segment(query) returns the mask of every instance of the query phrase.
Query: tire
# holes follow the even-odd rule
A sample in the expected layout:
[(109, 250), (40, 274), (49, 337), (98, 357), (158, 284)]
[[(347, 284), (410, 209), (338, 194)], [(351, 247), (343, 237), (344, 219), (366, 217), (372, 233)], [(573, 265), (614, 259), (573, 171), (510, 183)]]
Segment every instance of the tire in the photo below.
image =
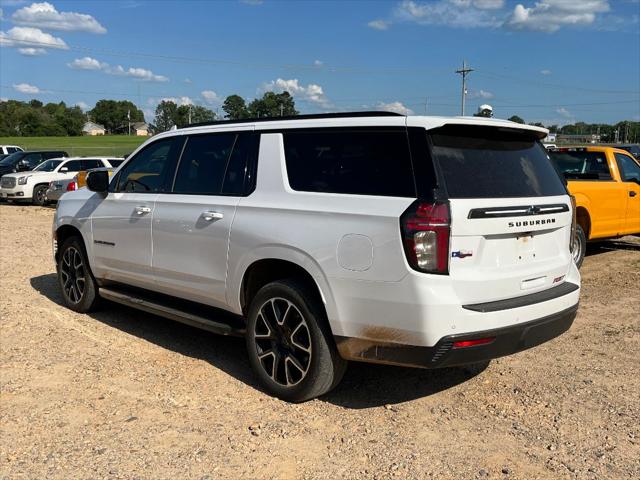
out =
[(340, 382), (346, 370), (347, 363), (337, 352), (327, 321), (323, 306), (304, 286), (301, 282), (294, 280), (284, 280), (270, 283), (261, 288), (251, 302), (248, 315), (246, 341), (249, 361), (262, 387), (269, 393), (284, 400), (292, 402), (304, 402), (328, 392)]
[(81, 239), (76, 235), (65, 240), (58, 254), (57, 269), (58, 280), (61, 290), (65, 306), (72, 310), (82, 313), (87, 313), (95, 310), (99, 302), (98, 289), (97, 284), (90, 269), (84, 245)]
[(45, 206), (47, 202), (46, 199), (46, 192), (49, 186), (45, 185), (38, 185), (34, 187), (32, 198), (32, 204), (39, 206)]
[(572, 253), (574, 261), (578, 269), (580, 268), (583, 262), (586, 251), (587, 239), (584, 231), (580, 224), (576, 224), (576, 232), (575, 236), (573, 240), (573, 248)]

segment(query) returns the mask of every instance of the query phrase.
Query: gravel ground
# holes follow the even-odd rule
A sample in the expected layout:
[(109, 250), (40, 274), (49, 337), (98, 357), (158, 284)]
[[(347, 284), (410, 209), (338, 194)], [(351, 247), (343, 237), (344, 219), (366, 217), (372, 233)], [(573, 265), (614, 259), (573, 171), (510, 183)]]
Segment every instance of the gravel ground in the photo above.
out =
[(61, 306), (50, 249), (51, 209), (0, 204), (0, 318), (0, 478), (178, 478), (201, 479), (230, 478), (379, 478), (640, 479), (640, 293), (640, 241), (633, 237), (592, 246), (583, 266), (583, 293), (579, 315), (571, 330), (554, 341), (511, 357), (495, 360), (485, 370), (455, 369), (432, 371), (352, 364), (339, 388), (324, 397), (301, 405), (288, 404), (261, 393), (250, 371), (242, 340), (220, 337), (114, 304), (93, 315), (76, 314)]

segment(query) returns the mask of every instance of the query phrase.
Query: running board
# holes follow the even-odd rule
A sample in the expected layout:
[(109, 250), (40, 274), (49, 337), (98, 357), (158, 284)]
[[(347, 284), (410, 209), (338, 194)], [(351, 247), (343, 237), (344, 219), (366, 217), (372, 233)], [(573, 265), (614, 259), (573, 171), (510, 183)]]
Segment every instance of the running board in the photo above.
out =
[(197, 314), (178, 309), (162, 304), (155, 300), (147, 299), (141, 297), (107, 288), (101, 287), (99, 290), (99, 294), (102, 298), (127, 306), (179, 322), (217, 334), (232, 336), (244, 336), (246, 330), (235, 328), (231, 325), (214, 321)]

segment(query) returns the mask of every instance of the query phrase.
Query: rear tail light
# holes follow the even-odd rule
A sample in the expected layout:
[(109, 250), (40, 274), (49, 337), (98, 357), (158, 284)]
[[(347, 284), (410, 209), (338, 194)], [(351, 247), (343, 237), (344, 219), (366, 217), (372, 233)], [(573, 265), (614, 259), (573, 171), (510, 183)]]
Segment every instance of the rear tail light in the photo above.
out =
[(572, 212), (571, 236), (570, 238), (569, 247), (570, 252), (573, 252), (574, 245), (574, 241), (576, 234), (577, 225), (576, 200), (574, 195), (570, 195), (571, 200)]
[(75, 181), (70, 181), (67, 186), (66, 191), (73, 191), (77, 190), (77, 185)]
[(449, 257), (450, 217), (448, 203), (428, 203), (416, 200), (403, 214), (401, 218), (401, 229), (404, 247), (408, 262), (413, 269), (428, 273), (447, 274)]

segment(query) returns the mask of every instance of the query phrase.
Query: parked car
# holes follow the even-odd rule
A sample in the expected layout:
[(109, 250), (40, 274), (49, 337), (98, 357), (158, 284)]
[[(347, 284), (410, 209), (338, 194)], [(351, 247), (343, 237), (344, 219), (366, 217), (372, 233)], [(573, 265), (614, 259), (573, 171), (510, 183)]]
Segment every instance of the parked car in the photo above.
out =
[(408, 117), (377, 112), (221, 122), (170, 131), (154, 136), (135, 151), (110, 180), (106, 171), (89, 172), (86, 188), (66, 193), (59, 201), (53, 224), (53, 243), (59, 283), (65, 304), (76, 312), (91, 312), (101, 297), (218, 333), (245, 336), (249, 360), (261, 385), (272, 394), (290, 401), (303, 401), (325, 393), (339, 382), (349, 360), (430, 368), (481, 362), (527, 349), (557, 336), (570, 328), (578, 307), (580, 277), (570, 252), (573, 214), (569, 195), (540, 142), (547, 130), (494, 119), (468, 117)]
[(632, 155), (638, 160), (640, 160), (640, 145), (638, 144), (629, 144), (627, 145), (623, 145), (617, 146), (617, 148), (624, 150), (628, 152)]
[[(87, 171), (81, 171), (72, 178), (70, 179), (64, 179), (51, 181), (45, 195), (47, 203), (57, 202), (63, 194), (69, 191), (73, 191), (86, 186), (86, 177)], [(106, 168), (106, 167), (90, 170), (91, 171), (103, 169), (109, 172), (109, 177), (113, 174), (115, 166), (116, 168), (125, 160), (121, 159), (109, 159), (109, 162), (114, 168)]]
[(30, 172), (6, 174), (0, 180), (0, 197), (10, 200), (19, 201), (30, 201), (36, 205), (44, 205), (46, 201), (46, 192), (51, 181), (58, 180), (70, 179), (81, 170), (87, 170), (91, 168), (106, 167), (111, 167), (110, 158), (82, 158), (76, 157), (68, 159), (64, 158), (52, 159), (43, 162)]
[(573, 253), (576, 264), (580, 267), (585, 254), (587, 241), (618, 237), (630, 234), (640, 234), (640, 166), (633, 156), (624, 150), (610, 147), (589, 146), (585, 147), (561, 148), (548, 152), (557, 169), (567, 178), (569, 191), (575, 197), (577, 222)]
[(16, 152), (20, 152), (23, 151), (23, 148), (13, 145), (0, 145), (0, 154), (8, 155)]
[(0, 178), (6, 174), (27, 171), (31, 170), (45, 160), (53, 158), (69, 157), (66, 151), (56, 150), (54, 151), (25, 151), (15, 152), (0, 161)]

